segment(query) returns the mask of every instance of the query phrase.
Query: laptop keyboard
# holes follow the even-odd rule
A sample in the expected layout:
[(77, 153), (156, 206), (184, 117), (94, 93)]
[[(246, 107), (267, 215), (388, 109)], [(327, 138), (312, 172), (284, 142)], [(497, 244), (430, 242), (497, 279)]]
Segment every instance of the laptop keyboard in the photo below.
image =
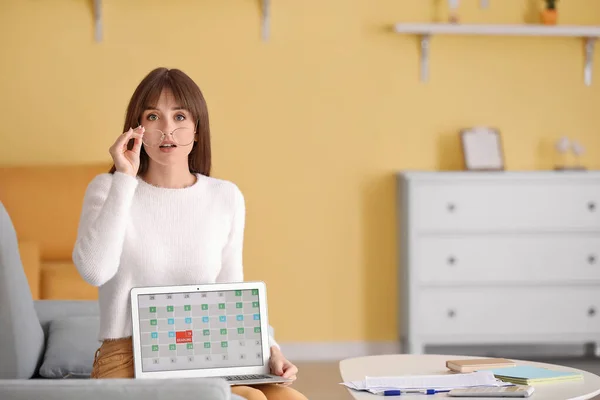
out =
[(240, 381), (249, 380), (268, 379), (272, 379), (272, 377), (267, 375), (244, 375), (240, 376), (233, 376), (219, 377), (228, 381)]

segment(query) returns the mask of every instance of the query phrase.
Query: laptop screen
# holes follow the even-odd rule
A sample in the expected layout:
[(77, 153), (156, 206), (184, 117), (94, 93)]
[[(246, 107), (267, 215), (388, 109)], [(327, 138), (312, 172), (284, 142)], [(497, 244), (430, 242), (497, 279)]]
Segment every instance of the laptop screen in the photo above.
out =
[(138, 312), (139, 316), (142, 372), (214, 368), (262, 366), (263, 360), (258, 289), (239, 290), (138, 295)]

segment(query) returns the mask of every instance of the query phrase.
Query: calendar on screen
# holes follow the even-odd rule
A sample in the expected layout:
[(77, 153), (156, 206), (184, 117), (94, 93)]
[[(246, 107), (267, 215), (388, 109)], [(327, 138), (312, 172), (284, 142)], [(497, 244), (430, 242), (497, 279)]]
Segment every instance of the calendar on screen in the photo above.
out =
[(146, 295), (138, 295), (138, 306), (142, 367), (143, 372), (210, 368), (256, 366), (263, 365), (263, 358), (259, 298), (258, 289)]

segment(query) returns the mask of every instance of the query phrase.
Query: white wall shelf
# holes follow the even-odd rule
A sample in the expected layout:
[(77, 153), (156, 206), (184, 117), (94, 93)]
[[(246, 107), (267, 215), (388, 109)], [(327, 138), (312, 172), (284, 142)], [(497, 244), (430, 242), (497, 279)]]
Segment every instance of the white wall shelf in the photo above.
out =
[(600, 26), (556, 26), (534, 25), (493, 25), (471, 24), (427, 23), (399, 23), (394, 26), (395, 32), (399, 34), (416, 35), (420, 37), (421, 45), (421, 81), (429, 81), (429, 66), (430, 44), (432, 35), (460, 35), (483, 36), (527, 36), (550, 37), (571, 37), (584, 39), (585, 45), (584, 81), (587, 86), (591, 85), (592, 79), (594, 48), (595, 41), (600, 37)]

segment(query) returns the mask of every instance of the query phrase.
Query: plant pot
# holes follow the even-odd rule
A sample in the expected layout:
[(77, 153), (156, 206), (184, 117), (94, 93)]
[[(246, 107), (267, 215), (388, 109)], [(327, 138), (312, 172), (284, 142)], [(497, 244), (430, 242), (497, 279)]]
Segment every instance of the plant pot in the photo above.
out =
[(548, 25), (555, 25), (557, 24), (558, 14), (556, 9), (544, 9), (541, 13), (541, 19), (543, 24)]

